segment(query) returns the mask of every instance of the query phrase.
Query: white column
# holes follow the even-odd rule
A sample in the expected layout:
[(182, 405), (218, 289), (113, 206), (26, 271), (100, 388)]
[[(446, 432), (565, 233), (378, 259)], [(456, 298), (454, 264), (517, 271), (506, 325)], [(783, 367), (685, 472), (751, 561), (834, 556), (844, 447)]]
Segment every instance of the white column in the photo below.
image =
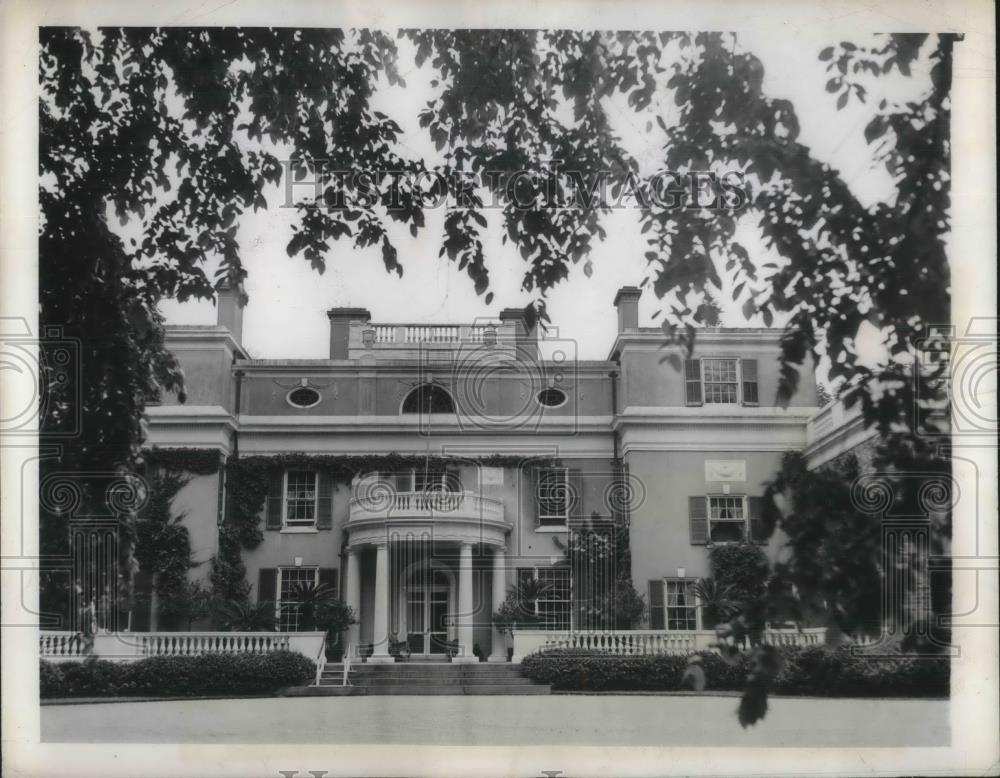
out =
[(389, 646), (388, 641), (389, 621), (389, 586), (388, 543), (379, 543), (376, 547), (376, 574), (374, 604), (373, 631), (373, 637), (374, 651), (368, 661), (373, 663), (388, 662), (394, 661), (388, 652)]
[[(360, 619), (361, 599), (360, 551), (355, 548), (349, 548), (347, 556), (346, 589), (344, 601), (355, 613), (356, 618)], [(360, 624), (354, 624), (348, 630), (345, 636), (345, 650), (349, 646), (356, 656), (360, 639)]]
[[(506, 596), (506, 572), (505, 551), (503, 547), (494, 549), (492, 580), (492, 613), (497, 611), (502, 606)], [(493, 662), (507, 662), (507, 636), (494, 627), (492, 635), (492, 649), (488, 661)]]
[(467, 543), (462, 543), (460, 549), (459, 570), (458, 605), (457, 623), (458, 627), (458, 641), (461, 653), (453, 660), (459, 662), (474, 662), (479, 661), (472, 651), (474, 642), (473, 623), (473, 586), (472, 545)]

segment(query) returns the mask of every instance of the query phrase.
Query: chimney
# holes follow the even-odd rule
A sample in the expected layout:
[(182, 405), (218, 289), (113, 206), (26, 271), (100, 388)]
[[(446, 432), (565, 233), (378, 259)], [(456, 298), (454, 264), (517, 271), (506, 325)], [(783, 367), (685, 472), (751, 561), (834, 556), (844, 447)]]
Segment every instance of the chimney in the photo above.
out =
[(244, 292), (242, 284), (234, 286), (228, 281), (224, 280), (217, 290), (217, 325), (227, 328), (238, 345), (242, 345), (243, 310), (244, 306), (242, 298)]
[(327, 315), (330, 321), (330, 359), (345, 360), (349, 358), (350, 332), (352, 322), (368, 323), (372, 317), (368, 309), (358, 308), (333, 308), (327, 311)]
[(623, 333), (627, 331), (638, 329), (638, 302), (642, 293), (638, 287), (628, 286), (619, 289), (614, 299), (613, 305), (618, 309), (618, 332)]
[(502, 323), (510, 322), (514, 326), (516, 355), (518, 360), (531, 361), (537, 361), (539, 354), (538, 349), (537, 322), (529, 331), (526, 312), (524, 308), (507, 308), (500, 311), (499, 318)]

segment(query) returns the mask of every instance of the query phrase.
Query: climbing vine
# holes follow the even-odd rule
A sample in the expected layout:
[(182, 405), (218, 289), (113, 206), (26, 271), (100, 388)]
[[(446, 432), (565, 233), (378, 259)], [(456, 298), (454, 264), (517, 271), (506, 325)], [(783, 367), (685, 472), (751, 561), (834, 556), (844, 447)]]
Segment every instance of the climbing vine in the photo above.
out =
[(159, 448), (155, 447), (144, 452), (144, 457), (147, 465), (178, 473), (189, 473), (193, 475), (207, 475), (216, 473), (221, 469), (222, 453), (216, 449), (178, 448)]
[(154, 585), (164, 616), (183, 616), (181, 603), (186, 600), (187, 573), (192, 565), (190, 540), (187, 528), (182, 524), (185, 514), (174, 514), (172, 506), (173, 500), (189, 480), (187, 476), (171, 472), (147, 479), (147, 501), (137, 516), (135, 558), (140, 568), (154, 575)]
[(535, 466), (559, 466), (558, 458), (497, 455), (478, 457), (460, 457), (409, 455), (393, 453), (381, 455), (321, 455), (290, 453), (277, 455), (241, 457), (229, 460), (225, 467), (227, 506), (219, 532), (219, 552), (213, 560), (211, 579), (216, 598), (232, 602), (246, 599), (250, 590), (241, 556), (242, 549), (255, 549), (263, 540), (260, 522), (268, 494), (269, 475), (276, 470), (307, 469), (328, 475), (336, 488), (349, 483), (355, 476), (371, 472), (396, 472), (416, 467), (472, 464), (484, 467), (519, 467), (528, 462)]

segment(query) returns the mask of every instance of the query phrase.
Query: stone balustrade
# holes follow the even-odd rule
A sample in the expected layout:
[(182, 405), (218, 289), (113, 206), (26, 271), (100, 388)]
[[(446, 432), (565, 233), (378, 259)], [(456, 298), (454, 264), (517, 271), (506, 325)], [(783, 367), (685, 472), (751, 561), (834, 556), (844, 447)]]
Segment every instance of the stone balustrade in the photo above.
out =
[[(527, 655), (548, 650), (565, 649), (602, 653), (618, 656), (661, 655), (687, 655), (697, 651), (708, 650), (718, 639), (714, 631), (703, 630), (699, 631), (627, 630), (601, 632), (547, 631), (543, 630), (515, 630), (513, 637), (513, 662), (519, 662)], [(809, 628), (802, 630), (791, 629), (767, 630), (764, 636), (765, 643), (780, 646), (794, 646), (807, 647), (823, 645), (825, 629), (819, 628)]]
[(78, 661), (90, 656), (113, 661), (132, 661), (155, 656), (193, 656), (210, 653), (255, 654), (281, 650), (296, 651), (315, 661), (325, 638), (324, 632), (199, 632), (99, 633), (94, 636), (92, 648), (87, 652), (85, 639), (77, 633), (66, 631), (41, 631), (39, 639), (40, 657), (48, 661)]

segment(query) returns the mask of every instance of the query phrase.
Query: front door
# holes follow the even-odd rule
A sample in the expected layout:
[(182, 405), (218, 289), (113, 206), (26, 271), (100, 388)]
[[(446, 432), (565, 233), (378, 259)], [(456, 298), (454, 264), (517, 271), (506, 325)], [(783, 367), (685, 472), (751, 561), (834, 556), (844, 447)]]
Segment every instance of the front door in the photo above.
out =
[(434, 585), (416, 585), (407, 588), (407, 636), (409, 651), (414, 654), (445, 654), (448, 635), (447, 631), (448, 591), (446, 586)]

